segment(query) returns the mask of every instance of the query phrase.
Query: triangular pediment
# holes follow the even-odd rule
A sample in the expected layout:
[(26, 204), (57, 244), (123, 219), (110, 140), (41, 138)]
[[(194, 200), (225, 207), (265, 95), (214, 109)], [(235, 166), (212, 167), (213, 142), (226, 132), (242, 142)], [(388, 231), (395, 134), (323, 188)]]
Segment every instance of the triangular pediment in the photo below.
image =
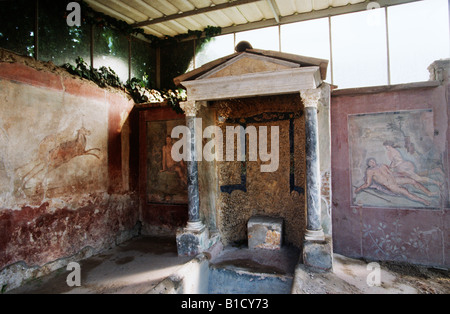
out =
[(309, 57), (274, 51), (253, 49), (248, 49), (244, 52), (238, 52), (212, 61), (194, 70), (174, 78), (174, 82), (176, 86), (183, 87), (183, 82), (190, 81), (197, 81), (203, 79), (217, 79), (229, 77), (266, 73), (283, 72), (296, 69), (311, 67), (319, 67), (321, 79), (324, 80), (327, 75), (328, 60), (320, 59)]
[(287, 69), (298, 68), (301, 66), (297, 63), (291, 62), (264, 56), (247, 53), (242, 53), (207, 72), (197, 78), (197, 79), (214, 78), (233, 76), (238, 76), (246, 74), (278, 71)]

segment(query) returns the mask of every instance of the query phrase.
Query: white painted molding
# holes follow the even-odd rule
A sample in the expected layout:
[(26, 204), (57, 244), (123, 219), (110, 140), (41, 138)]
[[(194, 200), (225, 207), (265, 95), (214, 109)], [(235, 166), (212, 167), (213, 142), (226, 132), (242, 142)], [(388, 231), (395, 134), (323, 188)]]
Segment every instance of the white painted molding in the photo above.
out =
[(200, 79), (188, 81), (183, 81), (182, 85), (186, 88), (189, 101), (201, 101), (239, 98), (297, 93), (301, 90), (315, 89), (322, 84), (319, 66), (312, 66), (306, 67), (282, 70), (270, 72), (253, 73), (236, 76)]

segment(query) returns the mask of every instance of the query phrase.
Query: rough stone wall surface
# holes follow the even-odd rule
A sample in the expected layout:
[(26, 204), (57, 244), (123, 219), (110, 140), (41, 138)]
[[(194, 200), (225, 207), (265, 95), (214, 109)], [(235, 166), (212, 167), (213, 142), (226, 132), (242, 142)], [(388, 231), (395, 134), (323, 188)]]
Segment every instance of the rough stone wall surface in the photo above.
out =
[[(272, 145), (270, 134), (272, 126), (279, 126), (279, 169), (274, 172), (261, 172), (261, 160), (246, 162), (246, 169), (242, 170), (242, 163), (238, 161), (226, 161), (218, 162), (219, 189), (229, 185), (240, 184), (243, 174), (246, 178), (245, 191), (235, 190), (230, 193), (219, 190), (220, 195), (216, 205), (218, 226), (225, 244), (231, 243), (235, 241), (245, 241), (247, 237), (247, 222), (252, 216), (259, 215), (282, 218), (285, 222), (285, 241), (300, 247), (302, 244), (306, 221), (304, 192), (291, 191), (290, 173), (294, 174), (294, 185), (304, 189), (305, 175), (305, 129), (302, 103), (299, 95), (277, 96), (212, 102), (213, 107), (217, 110), (220, 126), (224, 135), (226, 134), (226, 126), (235, 126), (239, 123), (244, 123), (248, 126), (268, 126), (268, 146)], [(290, 149), (290, 118), (293, 122), (294, 151), (291, 155)], [(256, 123), (255, 116), (259, 119), (260, 123)], [(226, 151), (224, 142), (224, 152)]]
[[(29, 267), (40, 267), (53, 261), (74, 255), (87, 247), (100, 252), (130, 237), (138, 221), (138, 204), (134, 191), (130, 190), (129, 154), (128, 136), (122, 134), (122, 126), (127, 125), (128, 116), (134, 104), (124, 93), (100, 88), (89, 82), (68, 75), (59, 69), (36, 63), (29, 66), (23, 62), (0, 62), (0, 275), (7, 267), (17, 263), (24, 263)], [(0, 287), (9, 284), (0, 281)]]

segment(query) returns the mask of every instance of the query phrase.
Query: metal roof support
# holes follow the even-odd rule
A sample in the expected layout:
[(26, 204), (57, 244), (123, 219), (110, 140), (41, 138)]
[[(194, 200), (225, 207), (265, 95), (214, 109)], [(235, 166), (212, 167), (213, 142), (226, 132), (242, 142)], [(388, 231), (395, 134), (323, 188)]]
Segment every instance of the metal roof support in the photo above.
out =
[(268, 3), (271, 9), (275, 19), (278, 24), (280, 23), (280, 15), (281, 17), (280, 11), (278, 7), (278, 6), (274, 0), (267, 0)]
[(229, 8), (251, 3), (263, 1), (261, 0), (233, 0), (228, 2), (221, 4), (214, 5), (209, 7), (196, 9), (189, 11), (184, 12), (166, 16), (160, 18), (152, 19), (145, 21), (133, 24), (133, 27), (141, 27), (161, 23), (167, 21), (196, 15), (210, 12)]
[(39, 60), (39, 0), (36, 0), (35, 3), (35, 12), (34, 31), (34, 58), (37, 60)]
[[(330, 7), (326, 9), (296, 14), (288, 16), (282, 16), (279, 23), (274, 19), (265, 20), (239, 25), (222, 28), (222, 34), (227, 34), (261, 28), (298, 22), (339, 15), (367, 10), (368, 2), (361, 2), (363, 3), (349, 4), (345, 6), (337, 7)], [(418, 1), (422, 0), (377, 0), (377, 2), (382, 8), (397, 5)]]

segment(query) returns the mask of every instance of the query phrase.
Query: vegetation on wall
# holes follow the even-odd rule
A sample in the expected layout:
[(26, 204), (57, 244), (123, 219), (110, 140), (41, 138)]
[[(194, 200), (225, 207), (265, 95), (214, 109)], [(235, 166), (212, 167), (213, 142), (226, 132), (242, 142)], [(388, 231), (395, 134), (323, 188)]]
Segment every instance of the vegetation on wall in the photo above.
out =
[[(221, 33), (221, 28), (209, 26), (202, 31), (196, 30), (172, 37), (168, 36), (160, 38), (144, 33), (143, 29), (134, 27), (125, 22), (94, 10), (82, 0), (78, 1), (81, 5), (81, 26), (68, 27), (66, 19), (69, 13), (66, 6), (69, 1), (39, 0), (8, 0), (0, 2), (0, 46), (23, 55), (33, 56), (41, 61), (50, 61), (65, 68), (71, 73), (92, 81), (102, 87), (108, 86), (126, 89), (137, 103), (160, 101), (167, 101), (179, 112), (178, 103), (186, 96), (174, 86), (173, 78), (187, 72), (196, 52), (200, 51), (211, 38)], [(160, 90), (156, 90), (156, 50), (161, 50)], [(87, 65), (92, 57), (93, 64)]]
[(125, 36), (140, 35), (147, 39), (150, 43), (150, 47), (161, 49), (161, 83), (162, 89), (157, 91), (154, 87), (155, 80), (147, 75), (142, 78), (131, 78), (126, 84), (122, 84), (116, 73), (109, 67), (100, 67), (98, 70), (88, 66), (81, 58), (76, 59), (77, 65), (73, 66), (67, 63), (64, 67), (70, 72), (78, 75), (95, 82), (101, 87), (110, 86), (125, 89), (133, 98), (136, 103), (167, 101), (175, 111), (182, 113), (178, 103), (185, 100), (186, 96), (184, 91), (176, 88), (173, 82), (173, 78), (179, 76), (187, 71), (192, 60), (197, 53), (214, 37), (221, 33), (221, 27), (208, 26), (204, 31), (189, 31), (185, 34), (178, 35), (173, 37), (167, 36), (160, 38), (149, 34), (145, 34), (143, 29), (139, 28), (134, 28), (125, 22), (93, 10), (82, 0), (83, 23), (93, 25), (104, 30), (113, 30)]
[(186, 100), (186, 95), (184, 91), (180, 89), (176, 90), (165, 90), (159, 91), (148, 87), (148, 81), (142, 80), (137, 78), (133, 78), (125, 83), (122, 83), (120, 79), (113, 69), (104, 66), (97, 69), (90, 66), (79, 56), (76, 60), (76, 65), (72, 65), (68, 63), (62, 66), (71, 74), (76, 75), (94, 82), (100, 87), (104, 88), (109, 86), (110, 87), (118, 88), (129, 93), (133, 99), (135, 103), (139, 104), (153, 102), (162, 102), (167, 101), (177, 113), (182, 113), (183, 112), (178, 103)]
[[(149, 41), (151, 47), (157, 49), (161, 49), (161, 67), (164, 71), (161, 71), (161, 86), (165, 89), (172, 89), (176, 88), (173, 82), (173, 78), (185, 73), (188, 69), (193, 58), (214, 36), (220, 35), (222, 31), (220, 27), (209, 26), (202, 31), (198, 30), (190, 30), (185, 34), (181, 34), (173, 37), (167, 36), (160, 38), (149, 34), (145, 34), (143, 29), (139, 28), (135, 28), (123, 21), (121, 21), (90, 8), (86, 3), (82, 2), (82, 10), (84, 18), (84, 22), (94, 25), (103, 29), (112, 29), (126, 36), (141, 35)], [(151, 83), (155, 81), (150, 78)], [(151, 88), (152, 86), (146, 86)]]

